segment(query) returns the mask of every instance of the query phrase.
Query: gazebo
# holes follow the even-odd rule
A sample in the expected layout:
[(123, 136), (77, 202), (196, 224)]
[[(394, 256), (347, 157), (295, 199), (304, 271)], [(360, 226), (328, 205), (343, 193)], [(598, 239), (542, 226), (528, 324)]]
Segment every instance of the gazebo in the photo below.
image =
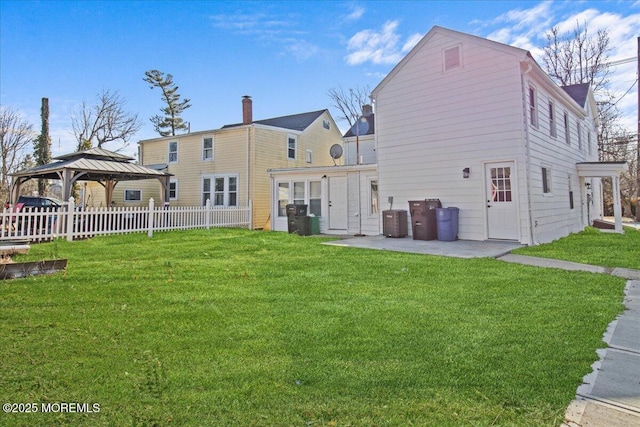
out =
[(143, 166), (132, 162), (134, 158), (100, 148), (92, 148), (85, 150), (56, 157), (54, 162), (12, 173), (11, 203), (15, 205), (20, 193), (20, 188), (23, 183), (31, 179), (52, 179), (61, 180), (64, 201), (68, 201), (71, 195), (72, 185), (78, 181), (95, 181), (101, 184), (105, 189), (107, 206), (111, 205), (114, 189), (117, 183), (121, 181), (157, 179), (161, 186), (162, 203), (169, 200), (169, 183), (171, 174)]

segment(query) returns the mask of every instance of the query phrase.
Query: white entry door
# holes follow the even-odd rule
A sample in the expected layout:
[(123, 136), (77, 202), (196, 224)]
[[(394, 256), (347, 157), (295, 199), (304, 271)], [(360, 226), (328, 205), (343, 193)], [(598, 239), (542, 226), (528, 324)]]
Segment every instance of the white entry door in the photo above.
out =
[(336, 230), (346, 230), (348, 224), (347, 211), (347, 176), (342, 176), (340, 177), (329, 177), (329, 204), (329, 228)]
[(487, 202), (488, 238), (493, 239), (518, 240), (518, 220), (516, 200), (515, 166), (513, 162), (506, 162), (502, 163), (494, 163), (486, 164), (485, 168), (487, 188), (486, 190)]

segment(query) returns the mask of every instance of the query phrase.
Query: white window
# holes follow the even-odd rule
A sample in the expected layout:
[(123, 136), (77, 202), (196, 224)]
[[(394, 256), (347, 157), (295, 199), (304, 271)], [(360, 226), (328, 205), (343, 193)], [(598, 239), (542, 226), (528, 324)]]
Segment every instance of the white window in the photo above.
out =
[(287, 139), (287, 158), (293, 160), (297, 159), (296, 158), (297, 146), (297, 137), (295, 136), (289, 135)]
[(321, 181), (310, 181), (309, 184), (309, 207), (308, 211), (309, 213), (319, 217), (322, 213), (321, 208)]
[(172, 200), (177, 200), (178, 198), (178, 183), (176, 179), (171, 179), (169, 183), (169, 199)]
[(574, 209), (574, 200), (572, 184), (572, 175), (570, 174), (568, 174), (568, 179), (569, 199), (569, 203), (570, 209)]
[(555, 116), (555, 106), (553, 102), (549, 101), (548, 107), (549, 109), (549, 118), (550, 132), (550, 136), (555, 137), (553, 138), (557, 137), (556, 121)]
[(141, 194), (141, 190), (130, 189), (126, 189), (125, 191), (124, 189), (124, 201), (127, 202), (134, 202), (141, 201), (142, 199)]
[(578, 121), (577, 125), (578, 149), (581, 150), (582, 148), (582, 127), (580, 123)]
[(171, 141), (170, 143), (169, 141), (168, 154), (168, 163), (174, 163), (178, 161), (178, 145), (177, 141)]
[(538, 128), (538, 116), (537, 107), (536, 92), (535, 88), (529, 86), (529, 117), (531, 126)]
[(565, 112), (564, 115), (564, 126), (565, 138), (565, 142), (569, 145), (571, 140), (570, 135), (570, 126), (569, 117), (567, 112)]
[(313, 160), (313, 155), (312, 150), (307, 149), (305, 152), (306, 158), (306, 163), (311, 164), (312, 164)]
[(286, 209), (286, 205), (289, 204), (289, 193), (290, 195), (289, 186), (289, 182), (278, 182), (278, 217), (286, 217), (287, 215)]
[(552, 192), (552, 175), (551, 168), (549, 167), (543, 166), (541, 169), (542, 177), (542, 181), (543, 193), (546, 194), (551, 194)]
[(202, 159), (205, 161), (209, 160), (213, 160), (214, 156), (214, 142), (213, 137), (204, 137), (202, 143)]
[(377, 215), (379, 211), (378, 183), (377, 179), (371, 179), (369, 186), (370, 190), (369, 199), (370, 200), (369, 207), (370, 205), (369, 214), (372, 215)]
[(212, 206), (238, 206), (238, 176), (234, 174), (227, 175), (209, 175), (203, 177), (202, 186), (202, 202), (204, 206), (209, 199)]
[(456, 46), (451, 48), (445, 49), (443, 52), (443, 57), (444, 71), (449, 71), (453, 69), (457, 68), (461, 66), (460, 50), (460, 46)]
[(305, 182), (294, 182), (293, 185), (293, 203), (296, 204), (305, 204)]

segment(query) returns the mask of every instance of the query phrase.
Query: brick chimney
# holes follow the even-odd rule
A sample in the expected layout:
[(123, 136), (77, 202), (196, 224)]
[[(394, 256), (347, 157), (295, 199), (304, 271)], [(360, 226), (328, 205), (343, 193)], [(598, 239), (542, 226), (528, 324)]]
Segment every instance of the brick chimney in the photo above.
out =
[(250, 124), (253, 122), (252, 113), (252, 100), (250, 96), (246, 95), (242, 97), (242, 100), (243, 123), (245, 125)]

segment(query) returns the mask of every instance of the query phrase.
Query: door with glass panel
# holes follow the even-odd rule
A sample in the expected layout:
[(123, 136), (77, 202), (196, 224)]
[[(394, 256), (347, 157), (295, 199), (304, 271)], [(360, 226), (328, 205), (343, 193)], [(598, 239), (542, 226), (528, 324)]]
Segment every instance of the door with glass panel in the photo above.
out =
[(486, 183), (486, 207), (488, 226), (488, 239), (518, 240), (518, 220), (516, 200), (515, 170), (515, 166), (514, 162), (504, 162), (500, 163), (490, 163), (485, 165)]

